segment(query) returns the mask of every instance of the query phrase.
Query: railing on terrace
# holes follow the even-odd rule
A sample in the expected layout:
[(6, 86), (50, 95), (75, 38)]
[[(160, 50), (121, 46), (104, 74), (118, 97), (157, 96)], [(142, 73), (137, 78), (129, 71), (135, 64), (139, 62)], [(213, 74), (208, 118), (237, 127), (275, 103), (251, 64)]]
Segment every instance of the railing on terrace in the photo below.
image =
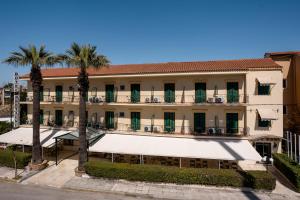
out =
[[(89, 96), (87, 100), (88, 103), (100, 104), (103, 103), (124, 103), (141, 104), (139, 103), (148, 104), (186, 104), (184, 103), (191, 104), (230, 104), (249, 103), (249, 96), (241, 94), (239, 95), (229, 95), (225, 94), (211, 95), (198, 96), (192, 95), (177, 95), (173, 96), (157, 95), (142, 95), (138, 96), (138, 95), (133, 96), (129, 95), (125, 95), (119, 94), (121, 95), (107, 96)], [(60, 102), (73, 103), (71, 102), (78, 103), (79, 101), (79, 96), (63, 96), (61, 101), (57, 101), (56, 95), (44, 95), (42, 101), (43, 102)], [(27, 102), (32, 102), (33, 99), (32, 96), (28, 96), (26, 99)]]

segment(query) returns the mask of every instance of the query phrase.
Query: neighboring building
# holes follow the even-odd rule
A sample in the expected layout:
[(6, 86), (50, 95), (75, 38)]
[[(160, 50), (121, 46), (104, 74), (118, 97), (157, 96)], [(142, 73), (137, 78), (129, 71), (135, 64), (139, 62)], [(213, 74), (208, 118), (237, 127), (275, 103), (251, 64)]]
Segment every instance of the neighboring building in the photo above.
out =
[[(99, 70), (89, 69), (90, 87), (87, 100), (87, 114), (88, 118), (87, 125), (134, 135), (157, 135), (169, 137), (180, 137), (201, 139), (206, 138), (217, 141), (220, 139), (249, 140), (262, 156), (271, 156), (271, 152), (281, 152), (281, 140), (283, 133), (283, 114), (282, 101), (283, 97), (282, 82), (283, 78), (282, 67), (274, 62), (269, 58), (255, 59), (233, 60), (198, 62), (177, 62), (150, 64), (113, 65), (108, 68), (103, 68)], [(44, 125), (54, 125), (65, 128), (73, 128), (78, 126), (79, 102), (76, 77), (80, 71), (76, 68), (54, 68), (42, 70), (43, 82), (41, 89), (41, 113), (40, 122)], [(20, 103), (28, 105), (28, 114), (29, 124), (32, 117), (32, 90), (28, 75), (24, 75), (21, 79), (28, 81), (28, 93), (27, 100)]]
[(300, 75), (300, 51), (291, 51), (289, 52), (275, 52), (265, 53), (265, 57), (273, 59), (276, 63), (282, 66), (283, 74), (283, 108), (284, 130), (287, 130), (295, 132), (300, 133)]

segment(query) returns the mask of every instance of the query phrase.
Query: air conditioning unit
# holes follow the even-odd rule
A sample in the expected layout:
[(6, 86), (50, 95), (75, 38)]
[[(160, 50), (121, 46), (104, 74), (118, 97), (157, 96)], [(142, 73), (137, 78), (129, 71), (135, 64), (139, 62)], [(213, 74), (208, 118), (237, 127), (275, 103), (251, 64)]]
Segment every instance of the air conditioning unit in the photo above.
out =
[(225, 101), (223, 97), (216, 97), (215, 99), (215, 103), (224, 103), (224, 101)]
[(104, 101), (102, 97), (98, 97), (98, 99), (99, 103), (105, 102)]
[(99, 103), (100, 101), (98, 97), (95, 97), (95, 103)]
[(90, 103), (93, 103), (93, 97), (90, 97), (89, 100)]
[(209, 128), (207, 132), (208, 132), (209, 136), (210, 135), (216, 134), (216, 129), (214, 128)]
[(151, 127), (149, 126), (145, 126), (144, 129), (145, 132), (150, 132), (151, 131)]
[(155, 132), (160, 132), (160, 131), (159, 127), (154, 127), (153, 130)]
[(158, 97), (154, 97), (153, 100), (154, 103), (159, 103), (159, 98)]
[(211, 97), (210, 96), (207, 100), (208, 103), (214, 103), (215, 102), (215, 98)]
[(221, 135), (225, 134), (225, 129), (223, 128), (218, 128), (217, 132), (219, 132), (217, 133)]
[(150, 98), (146, 97), (148, 98), (145, 98), (145, 102), (148, 103), (150, 103)]

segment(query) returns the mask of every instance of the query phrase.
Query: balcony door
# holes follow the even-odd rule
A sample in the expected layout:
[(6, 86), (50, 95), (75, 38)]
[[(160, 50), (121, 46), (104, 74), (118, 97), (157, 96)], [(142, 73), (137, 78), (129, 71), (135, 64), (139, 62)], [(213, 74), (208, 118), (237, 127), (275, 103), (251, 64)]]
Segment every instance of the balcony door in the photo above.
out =
[(55, 110), (55, 124), (58, 126), (62, 126), (63, 122), (63, 114), (62, 110)]
[(167, 132), (174, 132), (175, 130), (175, 113), (173, 112), (165, 112), (164, 115), (164, 131)]
[(206, 128), (205, 125), (205, 113), (194, 113), (194, 132), (197, 133), (204, 133)]
[(136, 103), (140, 102), (140, 84), (131, 84), (131, 101), (132, 103)]
[(62, 102), (62, 101), (63, 95), (62, 97), (63, 93), (62, 94), (63, 90), (63, 87), (61, 85), (57, 85), (55, 90), (56, 92), (56, 102)]
[(108, 112), (105, 112), (105, 124), (107, 129), (113, 129), (114, 127), (114, 112), (110, 111), (106, 111)]
[(114, 102), (114, 85), (112, 84), (108, 84), (110, 85), (106, 85), (105, 88), (105, 95), (106, 93), (105, 97), (105, 100), (107, 103)]
[(140, 112), (131, 112), (131, 129), (134, 130), (140, 130)]
[(164, 86), (164, 101), (167, 103), (174, 103), (175, 101), (175, 84), (173, 83), (166, 83)]
[(233, 134), (238, 133), (238, 113), (226, 113), (226, 133)]
[(237, 103), (239, 100), (238, 86), (238, 82), (227, 82), (227, 102), (230, 103)]
[(205, 103), (206, 101), (206, 83), (195, 83), (195, 103)]

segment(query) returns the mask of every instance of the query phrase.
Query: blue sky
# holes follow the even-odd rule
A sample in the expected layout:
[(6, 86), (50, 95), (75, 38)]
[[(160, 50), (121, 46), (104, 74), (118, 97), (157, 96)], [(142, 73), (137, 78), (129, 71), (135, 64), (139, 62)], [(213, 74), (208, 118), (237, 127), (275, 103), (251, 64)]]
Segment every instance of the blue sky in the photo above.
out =
[[(55, 53), (63, 53), (73, 41), (92, 44), (98, 47), (99, 52), (107, 56), (113, 64), (141, 63), (179, 61), (213, 60), (226, 59), (253, 58), (263, 57), (265, 52), (270, 51), (300, 50), (300, 28), (299, 24), (300, 14), (300, 1), (294, 0), (281, 1), (277, 0), (258, 0), (196, 1), (188, 0), (184, 1), (168, 0), (120, 0), (102, 1), (98, 0), (72, 1), (54, 0), (50, 1), (16, 0), (12, 1), (2, 0), (0, 4), (0, 60), (6, 58), (10, 52), (17, 49), (19, 45), (25, 46), (29, 44), (46, 45), (47, 49)], [(0, 84), (12, 80), (12, 75), (15, 70), (22, 74), (29, 72), (30, 67), (18, 68), (1, 63)]]

